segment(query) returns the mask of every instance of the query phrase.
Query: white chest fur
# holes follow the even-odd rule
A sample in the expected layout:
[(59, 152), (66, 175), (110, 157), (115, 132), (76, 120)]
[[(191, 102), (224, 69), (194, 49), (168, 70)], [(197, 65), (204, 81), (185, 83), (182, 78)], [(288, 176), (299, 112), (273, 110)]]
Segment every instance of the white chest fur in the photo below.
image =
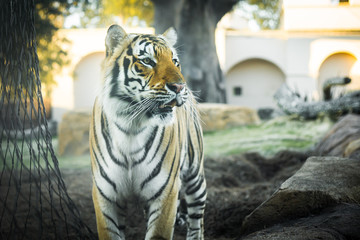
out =
[(107, 173), (109, 177), (115, 184), (116, 188), (111, 195), (116, 195), (116, 198), (129, 198), (135, 196), (146, 199), (155, 193), (160, 187), (167, 174), (161, 171), (156, 175), (158, 176), (147, 183), (147, 179), (157, 171), (161, 157), (156, 153), (161, 152), (162, 147), (160, 142), (163, 134), (164, 128), (158, 127), (146, 127), (134, 129), (125, 129), (116, 124), (109, 124), (109, 131), (111, 131), (112, 139), (111, 146), (114, 157), (122, 164), (120, 164), (113, 161), (108, 161)]

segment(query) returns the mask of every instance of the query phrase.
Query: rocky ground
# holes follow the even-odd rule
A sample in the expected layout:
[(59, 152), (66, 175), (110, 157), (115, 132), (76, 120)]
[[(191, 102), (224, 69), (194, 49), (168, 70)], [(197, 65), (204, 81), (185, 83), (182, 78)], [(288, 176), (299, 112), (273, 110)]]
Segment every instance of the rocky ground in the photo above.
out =
[[(206, 239), (233, 239), (240, 236), (240, 228), (245, 217), (264, 201), (269, 198), (272, 194), (280, 185), (284, 181), (295, 173), (301, 166), (308, 156), (304, 153), (290, 152), (284, 151), (271, 158), (265, 158), (255, 153), (227, 157), (219, 159), (206, 158), (205, 163), (205, 168), (208, 187), (208, 199), (205, 216), (205, 233)], [(65, 182), (67, 185), (70, 196), (78, 207), (85, 222), (95, 230), (95, 216), (92, 204), (91, 195), (91, 176), (90, 169), (84, 169), (68, 170), (63, 171)], [(142, 212), (131, 209), (128, 214), (130, 227), (127, 229), (128, 239), (142, 239), (144, 235), (144, 231), (145, 223), (142, 219)], [(185, 229), (181, 227), (176, 227), (176, 234), (175, 239), (184, 239)]]
[[(208, 186), (208, 198), (205, 216), (205, 239), (240, 239), (253, 240), (270, 239), (274, 240), (303, 239), (360, 239), (360, 177), (358, 173), (360, 169), (359, 155), (360, 151), (360, 117), (355, 115), (348, 115), (333, 127), (312, 152), (305, 153), (282, 151), (270, 158), (263, 157), (257, 153), (249, 153), (219, 158), (205, 158), (205, 169)], [(95, 219), (89, 192), (91, 188), (90, 177), (90, 171), (84, 169), (80, 172), (65, 171), (64, 174), (70, 195), (79, 207), (83, 220), (95, 230)], [(145, 223), (142, 218), (142, 211), (135, 212), (129, 211), (129, 218), (128, 239), (143, 239)], [(185, 229), (177, 226), (174, 239), (184, 239)], [(323, 156), (307, 158), (311, 155), (327, 155)]]
[[(280, 151), (272, 157), (264, 157), (258, 153), (247, 153), (215, 158), (205, 157), (205, 169), (208, 187), (208, 199), (205, 214), (205, 239), (214, 240), (234, 239), (239, 240), (282, 240), (327, 239), (349, 240), (360, 239), (360, 131), (360, 115), (349, 115), (336, 123), (311, 152)], [(33, 194), (30, 202), (22, 196), (29, 196), (29, 191), (34, 191), (29, 182), (23, 180), (21, 186), (21, 195), (16, 195), (16, 191), (5, 192), (6, 185), (0, 185), (0, 199), (7, 199), (7, 206), (11, 206), (13, 199), (17, 199), (16, 221), (13, 214), (4, 217), (4, 209), (0, 208), (3, 219), (8, 220), (1, 222), (0, 239), (7, 239), (9, 228), (20, 230), (15, 226), (21, 226), (25, 218), (27, 230), (25, 239), (59, 239), (54, 232), (62, 231), (61, 222), (71, 224), (69, 215), (57, 224), (57, 214), (53, 209), (73, 208), (60, 200), (60, 205), (55, 205), (51, 209), (37, 194)], [(89, 166), (73, 168), (62, 168), (61, 172), (69, 194), (80, 212), (81, 220), (96, 234), (95, 216), (91, 198), (91, 175)], [(142, 209), (131, 208), (128, 213), (127, 239), (143, 239), (145, 228)], [(51, 190), (57, 192), (56, 188), (47, 187), (46, 182), (48, 178), (36, 179), (32, 179), (42, 190), (42, 195)], [(177, 226), (174, 240), (185, 239), (185, 229)], [(39, 217), (43, 219), (41, 227), (43, 234), (39, 236), (39, 227), (34, 219)], [(78, 239), (76, 232), (68, 232), (69, 239)], [(47, 222), (52, 221), (57, 230), (45, 227)], [(40, 212), (36, 211), (36, 206), (40, 206)], [(29, 207), (34, 210), (27, 212)]]

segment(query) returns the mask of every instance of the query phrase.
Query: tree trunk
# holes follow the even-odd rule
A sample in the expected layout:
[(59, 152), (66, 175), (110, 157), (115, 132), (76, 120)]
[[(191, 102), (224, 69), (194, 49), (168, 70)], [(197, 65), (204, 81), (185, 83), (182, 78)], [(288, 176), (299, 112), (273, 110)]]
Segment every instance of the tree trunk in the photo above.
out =
[(182, 72), (188, 84), (190, 89), (194, 91), (200, 102), (215, 102), (222, 103), (226, 102), (224, 78), (219, 63), (216, 51), (215, 40), (215, 30), (218, 22), (224, 14), (230, 10), (240, 0), (153, 0), (155, 8), (155, 20), (154, 22), (157, 33), (162, 33), (169, 27), (173, 26), (177, 30), (178, 36), (178, 42), (177, 46), (182, 68)]
[(176, 27), (177, 23), (179, 22), (180, 12), (181, 11), (184, 0), (152, 0), (154, 5), (154, 22), (155, 30), (157, 34), (161, 34), (165, 32), (168, 28), (173, 27), (177, 28)]

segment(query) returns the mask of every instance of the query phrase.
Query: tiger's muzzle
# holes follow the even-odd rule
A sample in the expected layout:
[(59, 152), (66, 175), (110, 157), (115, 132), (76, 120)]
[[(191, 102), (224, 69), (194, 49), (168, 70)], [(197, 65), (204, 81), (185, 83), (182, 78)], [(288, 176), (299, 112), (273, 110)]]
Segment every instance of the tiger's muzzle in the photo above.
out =
[(166, 85), (168, 88), (170, 90), (176, 93), (176, 94), (180, 93), (180, 92), (185, 86), (185, 84), (183, 83), (167, 83)]
[(172, 96), (168, 101), (160, 102), (159, 101), (158, 107), (153, 110), (153, 114), (164, 114), (171, 113), (173, 108), (175, 106), (179, 107), (183, 105), (185, 101), (184, 101), (183, 97), (185, 90), (186, 84), (182, 83), (166, 83), (166, 88), (168, 91)]

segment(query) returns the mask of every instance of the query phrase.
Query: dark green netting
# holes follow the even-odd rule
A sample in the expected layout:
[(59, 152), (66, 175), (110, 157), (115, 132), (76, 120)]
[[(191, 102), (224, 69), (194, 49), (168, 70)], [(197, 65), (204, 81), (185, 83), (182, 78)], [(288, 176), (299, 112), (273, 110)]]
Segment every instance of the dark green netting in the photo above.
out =
[(48, 127), (39, 78), (38, 60), (36, 50), (34, 22), (34, 0), (0, 0), (0, 89), (1, 93), (0, 100), (0, 205), (0, 239), (91, 239), (96, 237), (82, 221), (79, 212), (68, 194), (60, 172), (57, 159), (54, 152)]

